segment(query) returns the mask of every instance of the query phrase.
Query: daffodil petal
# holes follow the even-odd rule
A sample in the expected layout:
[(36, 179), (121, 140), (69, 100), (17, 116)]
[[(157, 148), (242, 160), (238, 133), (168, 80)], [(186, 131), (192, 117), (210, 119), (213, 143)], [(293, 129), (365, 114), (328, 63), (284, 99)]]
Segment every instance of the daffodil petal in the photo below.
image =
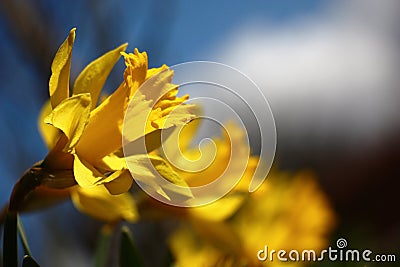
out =
[(153, 131), (157, 129), (166, 129), (175, 126), (179, 125), (183, 125), (187, 123), (196, 116), (193, 115), (193, 111), (194, 109), (195, 111), (196, 107), (195, 105), (185, 104), (180, 104), (182, 105), (171, 107), (172, 110), (168, 110), (168, 115), (164, 115), (165, 111), (162, 113), (161, 117), (153, 121), (152, 122), (152, 126), (154, 129), (147, 129), (146, 133)]
[(122, 157), (120, 157), (115, 154), (110, 154), (106, 156), (102, 158), (103, 159), (95, 164), (106, 171), (113, 171), (127, 169), (127, 167), (125, 159)]
[(146, 127), (147, 119), (151, 111), (151, 106), (152, 100), (146, 100), (145, 96), (137, 92), (133, 98), (126, 113), (124, 121), (124, 125), (123, 130), (124, 138), (127, 142), (131, 142), (136, 140), (146, 135)]
[(156, 130), (149, 133), (142, 137), (131, 142), (126, 142), (123, 147), (125, 156), (129, 156), (137, 154), (146, 154), (152, 152), (155, 154), (159, 153), (156, 149), (160, 147), (163, 142), (168, 139), (170, 135), (174, 132), (174, 128), (171, 128), (163, 130), (163, 129)]
[(262, 265), (250, 265), (248, 261), (244, 261), (240, 258), (242, 250), (241, 241), (235, 232), (231, 231), (230, 227), (226, 223), (220, 222), (206, 222), (202, 220), (192, 220), (192, 226), (182, 224), (172, 233), (169, 239), (169, 244), (175, 260), (176, 266), (194, 266), (198, 267), (203, 266), (264, 266)]
[[(121, 194), (127, 192), (131, 187), (133, 183), (133, 179), (130, 173), (127, 169), (123, 170), (117, 171), (111, 175), (104, 180), (104, 185), (109, 192), (110, 194), (115, 195)], [(109, 182), (107, 181), (110, 180)]]
[[(125, 116), (124, 125), (124, 139), (131, 142), (143, 136), (159, 129), (165, 129), (170, 127), (188, 122), (196, 116), (193, 113), (194, 109), (193, 105), (181, 104), (188, 98), (179, 99), (177, 102), (174, 94), (172, 97), (169, 93), (177, 90), (177, 85), (171, 84), (171, 82), (173, 71), (166, 69), (154, 75), (144, 83), (134, 95)], [(164, 101), (163, 105), (158, 104), (160, 101)]]
[(42, 108), (39, 116), (38, 127), (42, 137), (47, 147), (50, 149), (54, 147), (60, 137), (61, 133), (61, 131), (53, 126), (45, 123), (44, 121), (47, 116), (52, 112), (52, 108), (51, 103), (48, 99)]
[[(164, 142), (160, 148), (157, 152), (163, 155), (163, 157), (169, 159), (174, 163), (177, 168), (185, 166), (185, 169), (190, 169), (187, 163), (188, 155), (190, 153), (190, 160), (194, 161), (199, 159), (201, 155), (200, 151), (197, 151), (191, 148), (192, 142), (195, 137), (200, 125), (201, 121), (200, 119), (194, 119), (188, 123), (172, 128), (172, 132)], [(197, 163), (194, 169), (198, 170), (203, 168), (201, 166), (197, 166)], [(177, 163), (181, 159), (183, 164)]]
[(205, 220), (214, 221), (223, 221), (227, 219), (233, 215), (239, 208), (244, 202), (246, 198), (245, 194), (235, 193), (231, 193), (222, 198), (221, 198), (216, 201), (209, 204), (191, 209), (189, 211), (191, 215), (197, 218), (201, 218)]
[(51, 68), (52, 74), (50, 78), (49, 85), (49, 90), (51, 102), (53, 109), (60, 103), (69, 96), (69, 90), (70, 70), (72, 50), (75, 38), (75, 27), (70, 32), (67, 38), (60, 47), (57, 52), (53, 60)]
[(60, 103), (45, 119), (45, 123), (50, 124), (59, 129), (68, 137), (68, 141), (64, 149), (65, 152), (73, 152), (75, 146), (80, 139), (89, 120), (90, 114), (91, 99), (90, 94), (81, 94), (68, 98)]
[[(161, 110), (154, 113), (151, 117), (152, 108), (158, 99), (167, 100), (163, 98), (165, 94), (175, 106), (178, 101), (180, 103), (186, 99), (174, 101), (177, 86), (170, 83), (173, 75), (173, 71), (166, 69), (160, 71), (147, 80), (143, 88), (138, 92), (139, 86), (145, 81), (147, 70), (147, 57), (146, 53), (140, 53), (135, 48), (135, 54), (120, 53), (125, 57), (125, 62), (127, 66), (124, 76), (125, 81), (118, 89), (95, 109), (91, 114), (91, 118), (81, 139), (77, 147), (80, 155), (90, 162), (97, 162), (107, 155), (122, 147), (122, 130), (123, 124), (128, 125), (128, 130), (124, 135), (124, 139), (130, 142), (140, 138), (149, 133), (158, 129), (158, 124), (170, 127), (176, 124), (190, 120), (194, 116), (190, 113), (191, 105), (174, 110), (171, 106), (161, 106), (156, 108)], [(163, 118), (159, 120), (161, 116), (162, 118), (172, 111), (174, 112), (169, 120)], [(152, 118), (154, 119), (154, 125), (147, 120)], [(172, 96), (169, 92), (173, 91)], [(145, 127), (137, 127), (141, 125)]]
[[(184, 180), (175, 172), (173, 170), (165, 160), (157, 156), (151, 155), (136, 155), (134, 156), (130, 156), (126, 158), (129, 169), (132, 175), (135, 179), (143, 187), (145, 187), (152, 191), (156, 192), (162, 196), (169, 200), (173, 197), (178, 197), (191, 198), (193, 195), (190, 189)], [(157, 179), (160, 177), (165, 179)]]
[(141, 93), (145, 95), (147, 99), (157, 101), (167, 94), (170, 91), (177, 89), (177, 85), (171, 83), (173, 75), (173, 70), (167, 69), (166, 69), (159, 72), (148, 79), (141, 89)]
[[(77, 149), (82, 156), (89, 161), (94, 162), (101, 160), (102, 158), (118, 149), (122, 146), (122, 125), (126, 110), (133, 93), (145, 79), (147, 70), (147, 56), (146, 52), (140, 53), (135, 48), (135, 54), (128, 54), (121, 52), (125, 59), (125, 63), (127, 67), (124, 74), (125, 80), (115, 92), (107, 98), (95, 109), (92, 112), (90, 121), (82, 137), (82, 141), (78, 145)], [(98, 144), (102, 144), (100, 147)]]
[(84, 93), (90, 93), (92, 100), (92, 109), (96, 107), (100, 93), (109, 74), (120, 57), (121, 52), (125, 51), (127, 44), (124, 44), (113, 50), (108, 52), (102, 56), (90, 63), (80, 74), (77, 78), (74, 84), (73, 91), (73, 95)]
[(163, 64), (162, 66), (158, 68), (154, 68), (148, 69), (147, 73), (146, 78), (147, 79), (160, 72), (169, 68), (168, 67), (166, 64)]
[(147, 75), (148, 65), (148, 58), (146, 52), (139, 52), (137, 48), (135, 48), (133, 53), (128, 54), (124, 52), (121, 53), (125, 60), (126, 68), (124, 75), (124, 79), (128, 86), (133, 89), (137, 89), (145, 80)]
[(89, 161), (92, 162), (97, 162), (107, 155), (113, 152), (122, 146), (122, 137), (121, 130), (125, 108), (129, 97), (129, 92), (125, 86), (121, 85), (118, 89), (95, 109), (91, 113), (90, 120), (76, 148), (79, 154)]
[(133, 197), (128, 193), (117, 195), (111, 195), (104, 186), (97, 186), (93, 188), (87, 188), (76, 187), (71, 193), (71, 198), (76, 208), (82, 212), (100, 220), (108, 222), (115, 222), (121, 220), (125, 220), (132, 223), (138, 220), (138, 212)]
[(97, 185), (101, 184), (101, 180), (102, 182), (106, 177), (101, 173), (91, 164), (85, 160), (81, 158), (76, 154), (74, 156), (73, 170), (75, 179), (79, 185), (80, 186), (84, 188), (92, 188)]
[(176, 137), (176, 141), (178, 142), (181, 149), (184, 150), (188, 149), (192, 143), (193, 139), (198, 131), (201, 124), (202, 119), (196, 119), (196, 118), (191, 121), (180, 128), (180, 132), (173, 133), (179, 135)]
[(164, 159), (158, 156), (154, 155), (148, 155), (153, 165), (160, 175), (172, 183), (183, 187), (188, 187), (188, 186), (184, 179), (181, 178), (172, 168)]

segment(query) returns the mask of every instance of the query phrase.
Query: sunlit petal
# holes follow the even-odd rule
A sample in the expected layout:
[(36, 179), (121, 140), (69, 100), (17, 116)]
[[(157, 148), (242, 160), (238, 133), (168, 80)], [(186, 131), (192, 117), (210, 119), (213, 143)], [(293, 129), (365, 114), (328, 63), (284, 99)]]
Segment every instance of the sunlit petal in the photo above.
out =
[(72, 48), (74, 43), (75, 37), (75, 27), (70, 32), (68, 37), (60, 47), (57, 52), (54, 58), (51, 68), (52, 74), (50, 78), (49, 85), (49, 89), (52, 108), (54, 108), (61, 102), (69, 96), (69, 90), (70, 68), (71, 64)]
[(73, 94), (90, 93), (92, 100), (92, 109), (96, 107), (100, 93), (109, 74), (120, 57), (121, 52), (125, 51), (127, 44), (123, 44), (117, 48), (108, 52), (92, 62), (88, 65), (85, 68), (80, 74), (75, 81), (73, 89)]
[(121, 194), (128, 191), (131, 187), (133, 183), (133, 178), (130, 173), (129, 170), (125, 169), (124, 170), (118, 171), (115, 172), (104, 180), (104, 185), (106, 188), (112, 195), (116, 195)]
[(61, 130), (67, 137), (68, 141), (64, 149), (67, 152), (73, 152), (75, 146), (79, 141), (84, 131), (86, 126), (89, 121), (91, 101), (90, 94), (80, 94), (67, 99), (63, 101), (45, 118), (45, 122), (52, 125), (57, 128)]
[[(133, 176), (141, 185), (146, 187), (153, 191), (158, 193), (167, 199), (171, 199), (172, 196), (178, 196), (188, 198), (194, 197), (193, 196), (190, 189), (184, 180), (171, 168), (167, 162), (158, 156), (150, 155), (138, 155), (134, 156), (130, 156), (126, 158), (129, 168)], [(161, 179), (157, 179), (161, 174)]]
[(51, 101), (46, 101), (46, 102), (43, 106), (40, 113), (38, 123), (38, 127), (41, 134), (46, 145), (49, 149), (53, 148), (60, 137), (61, 133), (61, 131), (55, 127), (44, 122), (45, 119), (52, 111)]
[(91, 164), (77, 155), (75, 153), (74, 157), (74, 161), (73, 168), (75, 179), (79, 185), (80, 186), (86, 188), (92, 188), (97, 185), (101, 184), (101, 180), (102, 181), (107, 177), (101, 173)]
[(123, 219), (129, 222), (135, 222), (138, 218), (138, 212), (133, 197), (128, 193), (117, 195), (111, 195), (104, 186), (98, 186), (94, 188), (84, 188), (76, 187), (71, 193), (71, 197), (74, 204), (79, 210), (97, 219), (110, 222), (114, 222)]

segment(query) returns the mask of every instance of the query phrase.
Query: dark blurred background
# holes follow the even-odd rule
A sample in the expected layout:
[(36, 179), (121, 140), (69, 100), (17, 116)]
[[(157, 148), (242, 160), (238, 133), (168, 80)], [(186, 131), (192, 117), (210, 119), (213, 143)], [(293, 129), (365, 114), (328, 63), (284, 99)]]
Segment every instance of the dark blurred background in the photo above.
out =
[[(377, 253), (397, 253), (400, 245), (399, 189), (400, 181), (400, 122), (399, 118), (400, 82), (399, 72), (400, 62), (400, 2), (393, 0), (356, 0), (344, 1), (311, 0), (299, 1), (280, 0), (230, 1), (103, 1), (1, 0), (0, 9), (0, 172), (1, 176), (0, 203), (6, 203), (14, 183), (26, 169), (46, 155), (46, 149), (37, 129), (37, 119), (41, 106), (48, 97), (48, 83), (52, 58), (71, 28), (77, 27), (77, 37), (74, 48), (71, 73), (72, 79), (93, 59), (124, 42), (128, 42), (130, 52), (135, 47), (148, 52), (150, 66), (155, 67), (165, 63), (169, 65), (195, 60), (210, 60), (228, 64), (244, 72), (260, 86), (270, 103), (277, 125), (278, 143), (275, 164), (278, 169), (288, 170), (313, 169), (318, 175), (323, 188), (328, 195), (338, 216), (338, 225), (332, 236), (332, 244), (339, 237), (345, 237), (352, 248), (371, 249)], [(45, 211), (22, 216), (32, 246), (33, 253), (44, 266), (90, 266), (93, 262), (93, 248), (99, 224), (74, 210), (70, 202)], [(144, 226), (139, 224), (133, 234), (143, 249), (158, 249), (158, 239), (163, 237), (163, 231), (157, 232), (157, 225)], [(111, 91), (121, 82), (123, 65), (121, 60), (106, 84), (106, 90)]]

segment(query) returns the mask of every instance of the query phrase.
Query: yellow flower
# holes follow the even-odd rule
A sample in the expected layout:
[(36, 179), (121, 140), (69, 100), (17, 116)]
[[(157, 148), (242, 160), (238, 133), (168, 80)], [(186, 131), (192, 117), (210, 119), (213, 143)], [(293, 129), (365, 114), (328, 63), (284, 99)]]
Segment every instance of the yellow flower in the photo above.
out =
[(231, 191), (217, 201), (204, 205), (199, 206), (195, 208), (187, 209), (187, 214), (192, 217), (200, 218), (205, 220), (220, 221), (230, 217), (241, 205), (247, 196), (249, 184), (259, 163), (259, 158), (250, 154), (250, 149), (248, 145), (245, 141), (243, 130), (239, 125), (233, 122), (227, 122), (221, 132), (221, 136), (212, 138), (212, 142), (207, 142), (203, 143), (200, 149), (193, 147), (191, 143), (201, 123), (201, 119), (195, 119), (181, 128), (177, 128), (163, 144), (163, 150), (159, 149), (158, 152), (169, 161), (174, 170), (179, 176), (183, 178), (190, 187), (196, 187), (206, 185), (220, 179), (222, 182), (217, 186), (212, 188), (214, 192), (208, 192), (211, 198), (220, 194), (233, 182), (238, 181)]
[[(71, 170), (78, 185), (71, 189), (72, 199), (77, 208), (97, 218), (109, 221), (117, 220), (121, 218), (131, 221), (135, 220), (137, 216), (134, 201), (127, 191), (132, 187), (133, 179), (122, 154), (123, 130), (124, 117), (130, 103), (141, 108), (137, 114), (130, 113), (131, 120), (143, 120), (146, 125), (145, 131), (131, 133), (127, 136), (131, 142), (144, 137), (151, 147), (156, 147), (160, 144), (158, 131), (189, 120), (194, 116), (190, 114), (191, 105), (181, 105), (189, 96), (176, 97), (178, 86), (171, 84), (173, 72), (165, 65), (159, 68), (148, 69), (148, 61), (146, 52), (140, 53), (136, 48), (133, 53), (128, 54), (124, 52), (128, 44), (122, 45), (90, 63), (78, 76), (71, 91), (69, 87), (70, 81), (70, 70), (72, 49), (75, 38), (75, 29), (72, 29), (68, 37), (57, 51), (51, 67), (52, 73), (49, 83), (50, 101), (45, 104), (41, 113), (39, 127), (46, 143), (50, 150), (41, 167), (49, 170)], [(123, 81), (116, 91), (97, 105), (100, 94), (108, 75), (122, 54), (125, 59), (126, 68)], [(138, 89), (148, 80), (158, 81), (156, 85), (146, 87), (146, 91), (137, 96)], [(178, 116), (168, 120), (168, 124), (164, 123), (170, 112), (178, 107), (181, 111)], [(146, 113), (151, 114), (143, 119)]]
[[(163, 155), (175, 164), (175, 171), (186, 180), (189, 185), (194, 186), (202, 185), (215, 180), (221, 176), (228, 164), (238, 165), (245, 161), (246, 167), (243, 173), (237, 173), (234, 169), (226, 176), (231, 179), (241, 178), (231, 192), (214, 202), (204, 206), (189, 208), (179, 211), (167, 207), (167, 211), (176, 213), (182, 220), (177, 230), (173, 232), (169, 242), (176, 261), (177, 266), (242, 266), (279, 265), (279, 262), (259, 262), (256, 253), (267, 245), (272, 249), (322, 249), (326, 244), (326, 237), (333, 226), (334, 216), (327, 199), (319, 187), (313, 175), (309, 173), (301, 173), (292, 177), (287, 174), (275, 173), (255, 192), (250, 194), (247, 190), (250, 182), (260, 159), (256, 156), (246, 157), (250, 150), (244, 138), (243, 130), (234, 123), (227, 123), (221, 137), (213, 137), (213, 143), (209, 142), (201, 147), (201, 151), (191, 148), (190, 143), (197, 130), (199, 120), (195, 120), (183, 127), (180, 133), (176, 130), (163, 145)], [(179, 139), (179, 149), (174, 148), (177, 141)], [(180, 168), (187, 166), (186, 171)], [(236, 148), (236, 154), (231, 152)]]
[(334, 224), (334, 215), (326, 197), (320, 189), (313, 175), (307, 172), (298, 174), (292, 177), (286, 174), (277, 174), (270, 177), (260, 189), (248, 197), (237, 213), (228, 220), (221, 222), (193, 221), (191, 225), (183, 225), (174, 232), (170, 239), (170, 246), (175, 257), (177, 266), (286, 266), (301, 266), (308, 263), (304, 262), (280, 262), (275, 257), (273, 261), (259, 261), (256, 253), (267, 245), (270, 250), (275, 249), (276, 251), (283, 249), (288, 252), (295, 249), (299, 251), (312, 249), (319, 251), (327, 247), (327, 237)]
[(123, 219), (130, 222), (135, 222), (138, 218), (138, 212), (133, 197), (129, 193), (125, 193), (118, 195), (112, 195), (107, 191), (105, 187), (99, 186), (92, 188), (76, 188), (71, 191), (71, 197), (73, 202), (77, 209), (91, 216), (100, 220), (111, 222)]

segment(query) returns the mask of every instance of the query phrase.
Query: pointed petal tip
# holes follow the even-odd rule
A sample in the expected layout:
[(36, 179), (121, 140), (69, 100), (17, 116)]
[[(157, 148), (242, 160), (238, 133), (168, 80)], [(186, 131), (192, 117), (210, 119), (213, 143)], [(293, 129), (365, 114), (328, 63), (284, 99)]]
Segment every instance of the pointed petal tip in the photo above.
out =
[(69, 34), (69, 38), (68, 36), (70, 42), (73, 42), (75, 40), (76, 34), (76, 29), (75, 27), (71, 29)]
[(128, 45), (128, 42), (126, 42), (121, 45), (120, 46), (121, 50), (124, 51), (125, 51)]

